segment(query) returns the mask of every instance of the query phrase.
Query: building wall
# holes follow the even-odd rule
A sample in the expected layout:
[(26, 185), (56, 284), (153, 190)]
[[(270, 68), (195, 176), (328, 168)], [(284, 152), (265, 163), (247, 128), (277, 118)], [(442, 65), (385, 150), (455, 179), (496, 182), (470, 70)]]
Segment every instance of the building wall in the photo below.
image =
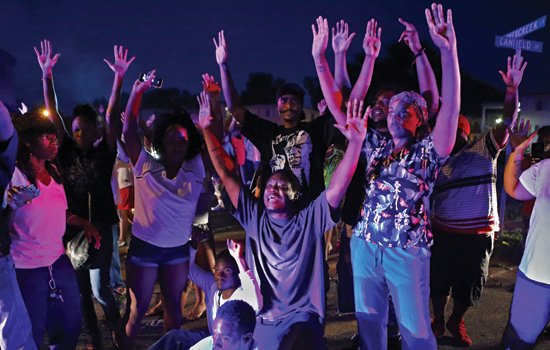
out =
[(537, 94), (527, 94), (520, 97), (521, 101), (520, 110), (520, 116), (523, 118), (531, 121), (531, 131), (536, 131), (541, 127), (546, 125), (550, 125), (550, 93), (541, 93)]

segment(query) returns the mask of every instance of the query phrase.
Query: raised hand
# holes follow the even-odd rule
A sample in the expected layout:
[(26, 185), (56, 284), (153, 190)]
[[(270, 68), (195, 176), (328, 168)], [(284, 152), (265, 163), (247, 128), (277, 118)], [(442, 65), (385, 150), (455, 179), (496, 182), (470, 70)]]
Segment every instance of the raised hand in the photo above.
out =
[(203, 87), (204, 91), (211, 92), (220, 92), (221, 90), (218, 83), (215, 80), (213, 76), (211, 76), (207, 73), (206, 73), (202, 75), (203, 81)]
[(507, 66), (507, 71), (506, 75), (503, 71), (499, 71), (503, 79), (503, 80), (507, 87), (517, 87), (520, 83), (522, 79), (524, 71), (527, 65), (527, 62), (523, 62), (523, 58), (521, 55), (518, 59), (517, 55), (513, 55), (513, 62), (511, 62), (511, 57), (508, 57)]
[(412, 52), (416, 55), (422, 48), (417, 30), (413, 24), (405, 21), (399, 17), (399, 22), (405, 26), (405, 29), (399, 38), (398, 42), (404, 41), (408, 45)]
[(113, 64), (109, 60), (105, 59), (104, 60), (115, 73), (122, 77), (123, 77), (127, 70), (129, 66), (133, 61), (136, 57), (133, 57), (129, 60), (127, 60), (128, 49), (124, 50), (122, 46), (117, 48), (117, 45), (114, 45), (114, 52), (115, 60)]
[(228, 239), (227, 240), (227, 244), (228, 250), (232, 257), (237, 261), (239, 261), (239, 259), (244, 259), (244, 249), (243, 251), (244, 246), (243, 243), (234, 240)]
[(214, 77), (206, 73), (202, 75), (203, 81), (203, 88), (210, 98), (211, 102), (219, 102), (220, 97), (221, 93), (221, 90), (218, 83), (215, 81)]
[(377, 31), (377, 23), (373, 18), (368, 22), (365, 36), (363, 42), (363, 48), (366, 55), (375, 58), (379, 55), (381, 47), (381, 33), (382, 29), (379, 27)]
[(342, 126), (338, 124), (335, 125), (348, 140), (350, 143), (355, 142), (362, 143), (366, 136), (367, 130), (367, 125), (368, 117), (370, 113), (370, 106), (366, 109), (364, 114), (362, 113), (363, 109), (363, 100), (354, 99), (353, 101), (348, 101), (347, 106), (347, 114), (346, 125)]
[(317, 24), (318, 30), (316, 29), (315, 24), (312, 25), (313, 39), (312, 51), (312, 55), (316, 58), (322, 56), (325, 52), (328, 45), (328, 35), (329, 35), (327, 19), (323, 19), (320, 15), (317, 19)]
[(212, 120), (210, 99), (206, 91), (202, 91), (197, 97), (197, 99), (200, 108), (199, 113), (199, 123), (203, 130), (206, 129), (211, 128)]
[(21, 108), (18, 108), (18, 110), (19, 110), (21, 114), (23, 114), (27, 113), (28, 109), (26, 105), (24, 104), (26, 103), (21, 102)]
[(133, 86), (133, 90), (137, 93), (143, 93), (151, 87), (151, 83), (152, 81), (155, 77), (156, 70), (154, 70), (148, 73), (148, 78), (145, 82), (140, 82), (138, 78), (135, 82)]
[(332, 44), (333, 50), (335, 54), (342, 54), (346, 52), (352, 40), (355, 35), (355, 32), (348, 36), (348, 24), (343, 21), (345, 20), (339, 20), (341, 21), (336, 23), (336, 30), (333, 26), (332, 31)]
[(514, 125), (510, 126), (509, 137), (510, 144), (513, 151), (523, 152), (530, 144), (537, 132), (533, 132), (530, 136), (529, 134), (530, 124), (529, 120), (525, 121), (522, 117), (521, 120)]
[(221, 65), (225, 63), (227, 59), (227, 48), (223, 30), (219, 32), (218, 37), (218, 41), (217, 43), (215, 38), (213, 38), (214, 43), (216, 47), (216, 58), (218, 65)]
[(52, 67), (56, 64), (57, 60), (60, 55), (59, 53), (52, 57), (52, 49), (51, 42), (47, 40), (41, 41), (41, 51), (40, 53), (36, 47), (34, 47), (37, 57), (40, 66), (44, 75), (49, 74), (51, 75), (51, 71)]
[(322, 99), (317, 105), (318, 109), (320, 113), (320, 115), (324, 115), (327, 107), (327, 104), (325, 99)]
[(449, 8), (447, 11), (447, 20), (445, 21), (442, 5), (433, 3), (430, 9), (425, 10), (426, 19), (428, 24), (430, 35), (435, 45), (442, 50), (456, 50), (456, 37), (454, 27), (452, 21), (452, 12)]

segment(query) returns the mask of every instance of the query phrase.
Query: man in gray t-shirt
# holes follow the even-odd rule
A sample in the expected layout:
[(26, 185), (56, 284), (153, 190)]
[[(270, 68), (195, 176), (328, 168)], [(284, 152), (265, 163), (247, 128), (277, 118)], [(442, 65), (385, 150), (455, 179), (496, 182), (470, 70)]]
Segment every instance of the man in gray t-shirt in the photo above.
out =
[(296, 345), (303, 349), (324, 349), (322, 320), (324, 316), (324, 292), (322, 236), (324, 232), (335, 225), (339, 220), (338, 207), (354, 173), (366, 133), (366, 114), (362, 116), (362, 102), (354, 101), (354, 105), (348, 105), (347, 125), (337, 127), (349, 141), (348, 149), (334, 173), (330, 186), (303, 210), (300, 206), (300, 182), (289, 170), (276, 171), (267, 180), (262, 201), (255, 198), (244, 188), (231, 160), (211, 131), (210, 104), (207, 96), (203, 94), (199, 100), (201, 108), (199, 114), (209, 154), (235, 208), (235, 216), (246, 230), (247, 263), (260, 285), (264, 304), (257, 321), (254, 337), (260, 347), (267, 350), (292, 348)]

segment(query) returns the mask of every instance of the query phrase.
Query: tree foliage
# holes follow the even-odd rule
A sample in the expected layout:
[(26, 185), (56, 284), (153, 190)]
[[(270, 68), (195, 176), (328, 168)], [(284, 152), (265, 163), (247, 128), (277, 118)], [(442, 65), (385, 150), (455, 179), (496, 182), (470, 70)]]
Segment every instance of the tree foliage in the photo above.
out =
[(167, 89), (151, 89), (143, 95), (142, 102), (142, 108), (154, 108), (174, 110), (181, 107), (192, 106), (196, 106), (196, 97), (187, 91), (176, 88), (169, 88)]
[(276, 93), (279, 87), (285, 83), (285, 80), (281, 79), (274, 79), (272, 75), (268, 73), (250, 73), (248, 82), (246, 84), (246, 89), (241, 92), (241, 101), (244, 105), (267, 104), (272, 104), (276, 102)]

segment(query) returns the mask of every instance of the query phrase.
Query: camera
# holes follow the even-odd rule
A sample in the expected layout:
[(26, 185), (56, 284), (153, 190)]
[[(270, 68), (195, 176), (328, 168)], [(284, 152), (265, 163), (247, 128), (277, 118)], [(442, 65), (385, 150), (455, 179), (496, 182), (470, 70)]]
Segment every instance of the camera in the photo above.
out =
[[(163, 79), (156, 77), (154, 77), (151, 81), (151, 86), (158, 88), (162, 87)], [(151, 75), (147, 74), (142, 73), (140, 76), (139, 80), (140, 82), (144, 82), (148, 80), (150, 76)]]

